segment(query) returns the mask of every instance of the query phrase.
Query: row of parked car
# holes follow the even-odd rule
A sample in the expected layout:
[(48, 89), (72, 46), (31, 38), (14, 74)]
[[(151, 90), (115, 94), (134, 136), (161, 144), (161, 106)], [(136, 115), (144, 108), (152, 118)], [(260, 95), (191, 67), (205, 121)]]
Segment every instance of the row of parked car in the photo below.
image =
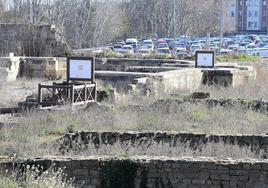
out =
[(144, 56), (152, 54), (152, 53), (160, 55), (174, 55), (178, 57), (190, 57), (194, 55), (197, 50), (214, 50), (218, 54), (237, 54), (258, 55), (264, 57), (268, 57), (268, 35), (252, 35), (236, 35), (224, 37), (220, 48), (220, 37), (213, 37), (209, 38), (205, 37), (197, 37), (181, 36), (175, 39), (170, 38), (152, 39), (143, 39), (139, 40), (134, 38), (130, 38), (125, 40), (118, 40), (114, 43), (109, 45), (110, 49), (111, 49), (115, 52), (123, 54), (134, 54), (134, 53), (143, 55)]
[(190, 51), (185, 48), (184, 44), (179, 45), (175, 43), (170, 43), (170, 41), (166, 39), (157, 39), (159, 40), (153, 39), (149, 39), (139, 40), (132, 38), (128, 39), (125, 40), (127, 41), (120, 40), (116, 41), (114, 45), (109, 45), (111, 49), (115, 52), (123, 54), (129, 53), (132, 54), (136, 53), (144, 56), (152, 54), (152, 53), (160, 55), (178, 55), (180, 54), (186, 56), (191, 56)]

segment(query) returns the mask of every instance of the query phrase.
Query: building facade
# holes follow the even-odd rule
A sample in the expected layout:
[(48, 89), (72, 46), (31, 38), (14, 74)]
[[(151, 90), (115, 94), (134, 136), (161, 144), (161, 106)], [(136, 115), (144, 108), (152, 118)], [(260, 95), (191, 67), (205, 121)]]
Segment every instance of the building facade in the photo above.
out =
[(268, 14), (268, 8), (267, 6), (268, 0), (236, 0), (236, 18), (237, 24), (236, 22), (237, 31), (240, 32), (265, 32), (267, 31), (268, 19), (267, 20)]

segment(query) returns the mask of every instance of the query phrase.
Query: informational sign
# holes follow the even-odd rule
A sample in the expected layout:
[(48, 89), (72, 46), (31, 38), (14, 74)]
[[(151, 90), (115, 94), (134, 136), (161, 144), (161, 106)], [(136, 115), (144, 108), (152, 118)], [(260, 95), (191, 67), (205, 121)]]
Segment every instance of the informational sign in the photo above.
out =
[(212, 68), (214, 67), (215, 59), (215, 52), (213, 51), (196, 51), (196, 57), (195, 66), (196, 68), (201, 67), (201, 68), (203, 67)]
[(68, 57), (67, 60), (67, 81), (71, 81), (69, 80), (76, 81), (94, 81), (94, 58), (90, 57)]

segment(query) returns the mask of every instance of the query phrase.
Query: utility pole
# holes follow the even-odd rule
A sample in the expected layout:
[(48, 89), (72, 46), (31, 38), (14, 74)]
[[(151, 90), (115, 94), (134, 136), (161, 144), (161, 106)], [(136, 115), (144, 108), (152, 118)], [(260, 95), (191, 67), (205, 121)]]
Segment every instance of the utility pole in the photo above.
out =
[(221, 54), (223, 40), (224, 24), (224, 0), (221, 0), (220, 5), (220, 40), (219, 53)]
[[(266, 7), (266, 24), (267, 34), (268, 36), (268, 8)], [(268, 3), (266, 0), (266, 4), (267, 7), (267, 2)]]
[(173, 36), (175, 40), (176, 38), (176, 5), (175, 7), (176, 3), (175, 0), (173, 0)]

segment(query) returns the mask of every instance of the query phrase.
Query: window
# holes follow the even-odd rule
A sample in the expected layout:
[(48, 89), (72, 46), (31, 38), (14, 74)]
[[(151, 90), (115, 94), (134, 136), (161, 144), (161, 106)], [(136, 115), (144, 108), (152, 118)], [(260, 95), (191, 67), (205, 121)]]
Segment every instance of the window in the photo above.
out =
[(251, 17), (251, 11), (248, 12), (248, 17)]
[(263, 0), (263, 5), (266, 5), (266, 0)]
[(240, 6), (244, 5), (243, 4), (243, 1), (241, 0), (240, 1)]
[(258, 17), (258, 11), (255, 11), (255, 17)]
[(257, 28), (258, 27), (258, 23), (256, 22), (254, 22), (254, 28)]
[(233, 10), (231, 13), (231, 17), (235, 17), (235, 14)]

